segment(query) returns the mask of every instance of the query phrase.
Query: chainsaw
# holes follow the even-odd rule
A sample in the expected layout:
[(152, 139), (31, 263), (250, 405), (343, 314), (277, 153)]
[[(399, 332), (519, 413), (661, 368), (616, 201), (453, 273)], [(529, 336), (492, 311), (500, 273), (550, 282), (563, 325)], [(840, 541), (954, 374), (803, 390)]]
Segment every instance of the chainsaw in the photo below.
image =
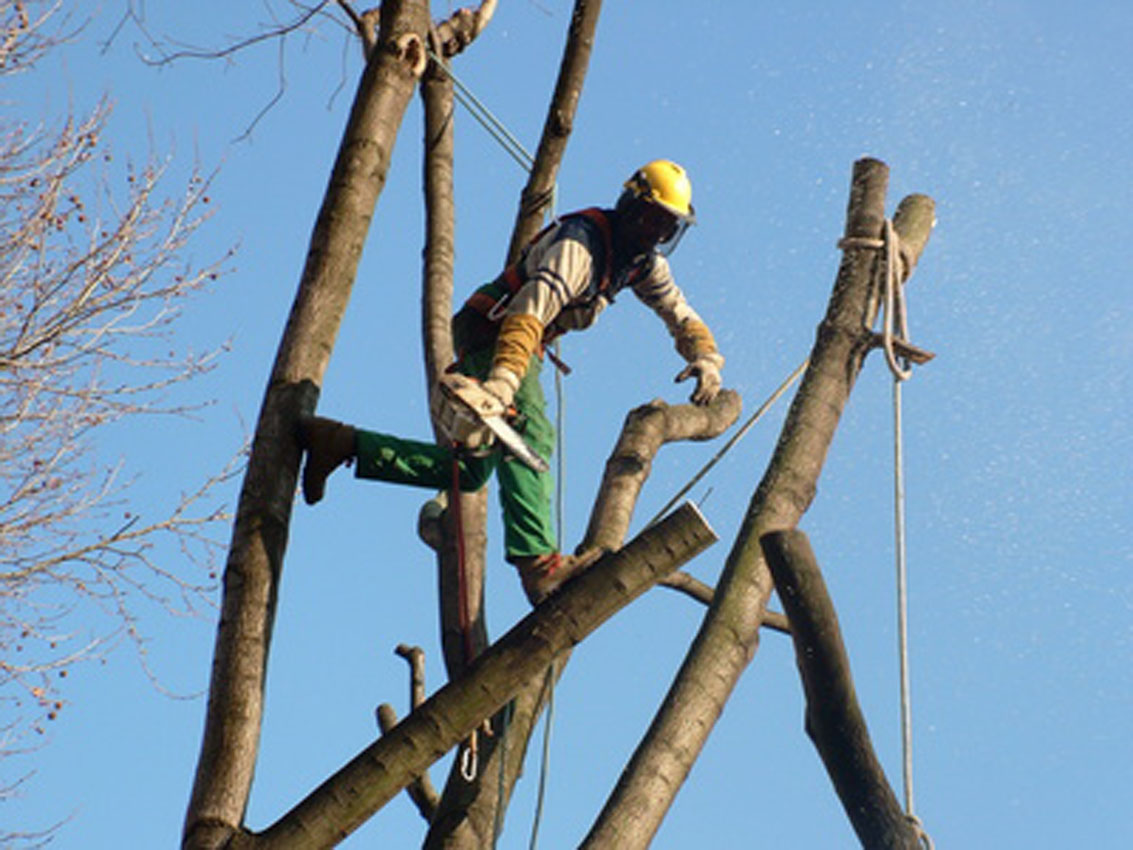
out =
[(486, 390), (474, 379), (458, 373), (445, 373), (438, 380), (437, 401), (447, 402), (433, 405), (433, 412), (438, 424), (450, 439), (472, 449), (483, 447), (485, 443), (475, 438), (485, 427), (517, 459), (536, 472), (546, 472), (549, 468), (547, 462), (536, 453), (510, 423), (517, 415), (516, 409), (505, 406), (501, 400)]

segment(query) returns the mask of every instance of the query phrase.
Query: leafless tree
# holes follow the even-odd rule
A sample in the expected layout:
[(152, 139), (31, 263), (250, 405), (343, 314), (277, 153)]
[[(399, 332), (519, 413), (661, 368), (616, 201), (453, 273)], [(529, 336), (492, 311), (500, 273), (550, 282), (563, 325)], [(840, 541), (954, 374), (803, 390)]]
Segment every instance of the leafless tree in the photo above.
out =
[[(141, 165), (115, 159), (103, 138), (112, 111), (104, 100), (84, 114), (61, 116), (55, 124), (8, 109), (0, 120), (0, 706), (0, 753), (20, 747), (29, 728), (39, 730), (65, 706), (64, 682), (69, 666), (100, 651), (112, 638), (125, 637), (143, 648), (137, 606), (151, 603), (180, 611), (196, 609), (211, 595), (214, 542), (209, 532), (227, 517), (212, 501), (210, 488), (232, 470), (223, 470), (184, 493), (168, 513), (148, 517), (133, 506), (124, 466), (99, 450), (98, 437), (123, 419), (190, 412), (173, 389), (210, 369), (218, 352), (177, 352), (170, 338), (184, 305), (219, 275), (224, 260), (201, 268), (186, 261), (185, 247), (208, 215), (208, 178), (198, 170), (173, 194), (165, 192), (167, 161), (151, 154)], [(60, 11), (61, 2), (7, 2), (0, 32), (0, 79), (9, 81), (78, 32)], [(83, 617), (82, 633), (73, 624)]]

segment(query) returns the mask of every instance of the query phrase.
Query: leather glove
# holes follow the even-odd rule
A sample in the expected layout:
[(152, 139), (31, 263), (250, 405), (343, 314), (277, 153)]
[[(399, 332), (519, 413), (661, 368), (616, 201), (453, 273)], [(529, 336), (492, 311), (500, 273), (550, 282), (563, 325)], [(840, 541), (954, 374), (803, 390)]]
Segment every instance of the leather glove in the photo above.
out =
[(514, 397), (521, 379), (509, 369), (499, 366), (494, 366), (490, 372), (487, 378), (481, 385), (484, 390), (490, 393), (502, 402), (505, 408), (509, 408), (513, 405)]
[(718, 355), (701, 355), (687, 365), (675, 378), (675, 382), (680, 383), (694, 376), (697, 380), (696, 387), (690, 397), (692, 403), (703, 406), (709, 404), (720, 391), (722, 384), (720, 365), (722, 358)]
[[(487, 449), (494, 440), (494, 434), (459, 403), (445, 394), (439, 387), (434, 387), (430, 399), (430, 409), (435, 422), (448, 439), (470, 449)], [(473, 379), (460, 376), (459, 380), (473, 382)]]

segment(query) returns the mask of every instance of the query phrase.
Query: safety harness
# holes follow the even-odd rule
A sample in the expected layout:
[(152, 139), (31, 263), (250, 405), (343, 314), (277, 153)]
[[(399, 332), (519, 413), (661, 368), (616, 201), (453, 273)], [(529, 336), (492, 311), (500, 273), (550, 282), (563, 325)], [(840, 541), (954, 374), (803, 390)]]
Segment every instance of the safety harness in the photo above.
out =
[[(552, 229), (571, 219), (583, 219), (593, 224), (601, 237), (602, 249), (598, 258), (601, 270), (596, 281), (592, 280), (589, 301), (605, 295), (612, 302), (615, 258), (613, 228), (608, 211), (595, 207), (591, 207), (567, 214), (552, 222), (535, 235), (524, 249), (517, 261), (507, 267), (497, 278), (475, 290), (454, 319), (454, 328), (459, 357), (469, 350), (493, 343), (499, 331), (499, 325), (511, 300), (529, 280), (524, 271), (524, 261), (531, 247)], [(649, 269), (649, 260), (629, 268), (618, 289), (632, 284)], [(539, 356), (545, 353), (547, 345), (565, 331), (552, 323), (545, 329)], [(557, 367), (569, 373), (569, 369), (552, 357)]]

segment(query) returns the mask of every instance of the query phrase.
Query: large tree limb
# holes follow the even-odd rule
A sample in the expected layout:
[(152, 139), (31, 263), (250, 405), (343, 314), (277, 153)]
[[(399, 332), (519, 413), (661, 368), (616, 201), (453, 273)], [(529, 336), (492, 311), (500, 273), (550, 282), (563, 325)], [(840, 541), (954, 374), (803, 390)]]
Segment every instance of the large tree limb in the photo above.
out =
[(237, 511), (224, 578), (224, 590), (202, 747), (184, 829), (183, 847), (197, 849), (221, 847), (241, 825), (247, 804), (259, 742), (268, 654), (301, 452), (294, 435), (297, 417), (314, 411), (322, 379), (353, 283), (372, 213), (382, 187), (401, 118), (416, 84), (416, 61), (397, 46), (411, 37), (422, 38), (428, 26), (428, 6), (420, 0), (387, 0), (382, 6), (382, 39), (363, 73), (322, 206), (311, 237), (310, 250), (263, 401)]
[(639, 536), (619, 552), (608, 555), (517, 624), (470, 665), (463, 676), (442, 688), (388, 733), (370, 745), (276, 823), (260, 834), (243, 833), (234, 837), (229, 850), (288, 850), (309, 850), (333, 846), (353, 831), (401, 790), (515, 696), (524, 685), (541, 674), (559, 654), (575, 646), (664, 575), (701, 552), (717, 538), (700, 513), (690, 502)]
[[(719, 582), (714, 599), (663, 704), (582, 846), (626, 850), (648, 846), (742, 673), (758, 648), (759, 629), (773, 585), (757, 541), (769, 531), (794, 527), (811, 502), (823, 464), (841, 414), (871, 343), (877, 303), (873, 287), (877, 250), (872, 246), (882, 235), (888, 167), (876, 159), (863, 159), (854, 164), (844, 236), (849, 237), (825, 318), (820, 325), (809, 365), (770, 463), (753, 496)], [(909, 250), (906, 276), (925, 243), (932, 224), (932, 201), (924, 196), (912, 196), (901, 203), (894, 224)]]
[(876, 755), (857, 697), (835, 609), (806, 534), (798, 530), (784, 530), (763, 535), (760, 544), (791, 625), (797, 661), (806, 696), (805, 728), (822, 759), (862, 846), (874, 850), (916, 850), (920, 845), (916, 830), (903, 812)]

